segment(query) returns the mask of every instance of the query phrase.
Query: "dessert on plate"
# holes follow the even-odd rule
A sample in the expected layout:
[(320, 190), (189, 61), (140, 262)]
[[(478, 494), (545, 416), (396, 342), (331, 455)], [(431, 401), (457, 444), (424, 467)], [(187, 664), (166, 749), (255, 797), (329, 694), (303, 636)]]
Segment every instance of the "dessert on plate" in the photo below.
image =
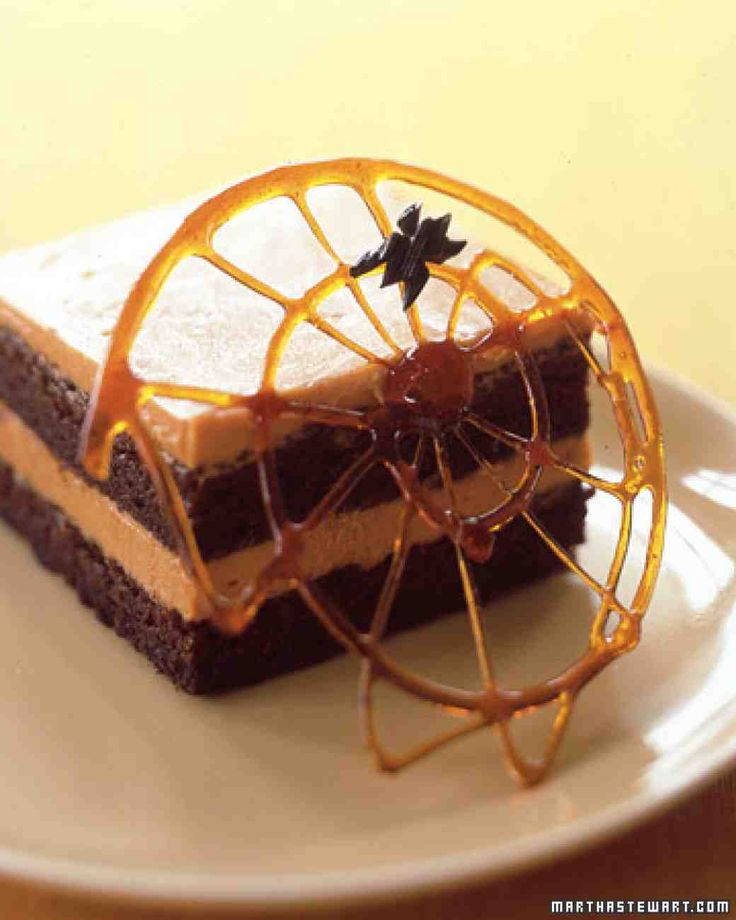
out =
[[(584, 301), (485, 249), (422, 201), (421, 186), (410, 199), (391, 192), (382, 202), (360, 184), (370, 161), (339, 162), (286, 168), (244, 183), (193, 210), (190, 201), (0, 257), (0, 514), (29, 541), (43, 565), (63, 575), (85, 604), (185, 691), (208, 693), (253, 683), (324, 660), (347, 646), (368, 655), (373, 676), (397, 676), (374, 651), (383, 635), (468, 607), (476, 620), (481, 602), (566, 567), (584, 536), (586, 499), (597, 482), (590, 474), (588, 387), (595, 364), (587, 343), (603, 319)], [(638, 442), (641, 487), (656, 450)], [(580, 686), (602, 666), (597, 660), (578, 674)], [(478, 709), (488, 723), (505, 717), (484, 704)], [(373, 235), (360, 232), (366, 213), (374, 221)], [(346, 206), (346, 187), (365, 213)], [(354, 246), (349, 259), (339, 251), (346, 239)]]

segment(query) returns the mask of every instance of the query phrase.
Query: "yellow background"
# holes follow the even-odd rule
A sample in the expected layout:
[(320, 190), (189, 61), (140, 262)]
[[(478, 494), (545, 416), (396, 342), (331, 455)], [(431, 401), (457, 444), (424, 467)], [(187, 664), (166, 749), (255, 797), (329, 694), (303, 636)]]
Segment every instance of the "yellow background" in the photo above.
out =
[(732, 0), (607, 0), (512, 2), (485, 0), (122, 0), (0, 0), (0, 250), (42, 239), (137, 208), (169, 201), (279, 162), (349, 154), (389, 156), (448, 171), (516, 202), (568, 245), (612, 294), (626, 314), (647, 358), (670, 367), (736, 402), (736, 3)]

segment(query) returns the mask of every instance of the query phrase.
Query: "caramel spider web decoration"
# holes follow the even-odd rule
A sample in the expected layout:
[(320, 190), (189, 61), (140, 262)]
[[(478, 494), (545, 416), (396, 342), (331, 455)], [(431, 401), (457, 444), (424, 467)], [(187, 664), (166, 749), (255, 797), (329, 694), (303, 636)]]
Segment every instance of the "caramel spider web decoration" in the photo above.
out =
[[(570, 253), (516, 207), (463, 183), (420, 168), (379, 160), (347, 159), (283, 167), (243, 181), (195, 209), (149, 265), (130, 294), (112, 336), (107, 358), (100, 370), (84, 429), (81, 454), (86, 469), (98, 478), (107, 476), (114, 437), (127, 430), (146, 464), (178, 542), (179, 551), (201, 593), (212, 622), (230, 635), (245, 629), (274, 590), (294, 590), (333, 638), (363, 659), (358, 698), (367, 740), (381, 768), (395, 770), (449, 741), (485, 726), (497, 726), (508, 762), (523, 783), (534, 783), (546, 773), (562, 738), (578, 692), (612, 660), (636, 647), (661, 560), (666, 502), (661, 434), (654, 400), (626, 325), (612, 301)], [(391, 221), (377, 193), (378, 184), (396, 180), (455, 199), (503, 223), (535, 245), (569, 277), (569, 289), (555, 297), (545, 291), (533, 275), (499, 253), (483, 248), (463, 269), (449, 262), (428, 265), (430, 275), (455, 289), (444, 342), (428, 341), (416, 302), (406, 312), (415, 345), (402, 351), (327, 237), (306, 200), (308, 190), (325, 185), (344, 186), (360, 195), (383, 238), (392, 233)], [(144, 420), (143, 409), (150, 400), (163, 397), (249, 411), (254, 423), (254, 448), (261, 494), (274, 546), (272, 558), (235, 599), (218, 594), (200, 552), (171, 470)], [(130, 367), (129, 352), (174, 267), (189, 257), (197, 257), (281, 308), (281, 320), (269, 343), (259, 391), (248, 395), (141, 379)], [(470, 564), (489, 560), (498, 531), (521, 516), (566, 568), (598, 597), (585, 653), (560, 673), (534, 686), (505, 688), (495, 680)], [(482, 682), (479, 691), (451, 687), (404, 669), (387, 654), (382, 641), (411, 546), (409, 530), (415, 516), (453, 543)], [(301, 568), (304, 543), (327, 516), (336, 512), (363, 476), (375, 466), (383, 466), (395, 481), (403, 504), (387, 575), (368, 632), (361, 632)], [(543, 382), (524, 335), (535, 323), (558, 315), (610, 400), (625, 454), (621, 481), (610, 482), (558, 458), (551, 447), (550, 419)], [(298, 297), (288, 297), (223, 257), (213, 246), (214, 234), (233, 217), (258, 204), (278, 198), (290, 199), (336, 268)], [(384, 369), (381, 405), (361, 410), (294, 401), (278, 391), (275, 376), (293, 333), (307, 323), (363, 359)], [(275, 460), (274, 423), (286, 417), (367, 432), (372, 441), (299, 524), (287, 516)], [(606, 580), (596, 581), (549, 532), (530, 509), (535, 490), (545, 467), (559, 468), (575, 479), (614, 498), (621, 507), (621, 523)], [(522, 437), (470, 412), (474, 359), (484, 348), (508, 348), (522, 379), (530, 415), (530, 436)], [(374, 718), (373, 689), (380, 679), (461, 719), (457, 728), (398, 756), (383, 748)], [(502, 501), (484, 513), (464, 516), (457, 508), (446, 440), (454, 435), (501, 490)], [(622, 604), (616, 593), (630, 546), (633, 504), (642, 492), (651, 496), (652, 512), (645, 563), (630, 605)], [(322, 303), (344, 288), (390, 352), (386, 358), (348, 337), (317, 312)], [(559, 707), (543, 756), (537, 760), (524, 759), (513, 742), (508, 720), (550, 703)], [(413, 460), (401, 459), (398, 443), (407, 424), (407, 393), (419, 374), (436, 381), (423, 406), (434, 418), (419, 436)], [(521, 478), (510, 488), (467, 434), (470, 425), (509, 448), (524, 461)], [(480, 281), (480, 273), (494, 267), (507, 273), (534, 296), (535, 304), (524, 311), (513, 310)], [(464, 303), (476, 304), (490, 320), (491, 331), (466, 347), (455, 343)], [(583, 314), (607, 342), (608, 364), (604, 368), (573, 318)], [(417, 474), (426, 452), (434, 456), (442, 488), (431, 490)]]

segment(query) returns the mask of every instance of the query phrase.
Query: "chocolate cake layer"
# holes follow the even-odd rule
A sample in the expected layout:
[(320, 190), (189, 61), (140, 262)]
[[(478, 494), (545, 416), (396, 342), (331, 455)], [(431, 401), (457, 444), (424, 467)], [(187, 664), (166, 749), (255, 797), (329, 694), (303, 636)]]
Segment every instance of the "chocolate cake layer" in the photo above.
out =
[[(63, 576), (83, 601), (94, 609), (99, 619), (126, 639), (183, 689), (192, 693), (211, 693), (251, 684), (325, 660), (342, 651), (293, 592), (273, 598), (264, 605), (252, 626), (237, 638), (224, 637), (207, 622), (186, 623), (176, 611), (162, 607), (115, 562), (105, 557), (55, 506), (47, 502), (16, 477), (10, 467), (0, 461), (0, 514), (30, 542), (42, 564)], [(391, 632), (418, 625), (464, 605), (452, 544), (444, 540), (412, 548), (390, 619)], [(480, 596), (485, 600), (517, 585), (538, 579), (560, 567), (560, 563), (523, 520), (518, 518), (500, 532), (490, 563), (472, 566)], [(366, 630), (388, 568), (388, 559), (369, 571), (353, 565), (336, 570), (317, 580), (318, 586), (344, 610), (358, 627)], [(536, 502), (535, 514), (564, 547), (571, 547), (583, 541), (587, 491), (576, 482)]]
[[(76, 462), (80, 430), (88, 403), (88, 394), (61, 373), (44, 356), (32, 350), (16, 332), (0, 326), (0, 397), (46, 444), (55, 456), (105, 493), (170, 549), (175, 545), (149, 477), (128, 435), (120, 435), (114, 444), (110, 478), (102, 483), (89, 479)], [(244, 454), (236, 463), (216, 469), (191, 469), (172, 459), (171, 465), (205, 560), (221, 557), (237, 550), (263, 542), (269, 535), (252, 457)], [(362, 448), (367, 446), (367, 434), (320, 425), (308, 425), (285, 439), (277, 449), (277, 463), (287, 507), (294, 520), (303, 518)], [(578, 347), (564, 337), (557, 345), (539, 350), (535, 355), (547, 394), (554, 440), (584, 433), (588, 425), (587, 367)], [(527, 434), (529, 423), (526, 393), (516, 366), (510, 363), (501, 370), (477, 376), (474, 411), (488, 420), (517, 433)], [(379, 469), (363, 478), (344, 505), (344, 511), (365, 507), (396, 498), (396, 487), (385, 471)], [(454, 478), (460, 478), (476, 467), (469, 455), (453, 440), (448, 446)], [(500, 459), (510, 451), (498, 442), (475, 434), (479, 447), (490, 460)], [(422, 474), (430, 476), (433, 468), (430, 462)]]

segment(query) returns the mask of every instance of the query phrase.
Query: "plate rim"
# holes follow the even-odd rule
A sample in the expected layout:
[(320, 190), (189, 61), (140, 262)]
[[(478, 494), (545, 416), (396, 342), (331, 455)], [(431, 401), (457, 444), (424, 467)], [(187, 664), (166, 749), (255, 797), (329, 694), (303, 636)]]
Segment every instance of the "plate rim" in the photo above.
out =
[[(696, 769), (681, 771), (667, 785), (642, 790), (620, 802), (572, 823), (510, 844), (406, 861), (398, 865), (379, 865), (360, 870), (304, 873), (235, 874), (186, 873), (170, 870), (121, 869), (87, 860), (62, 860), (8, 847), (0, 847), (0, 876), (73, 895), (136, 904), (163, 906), (186, 903), (194, 907), (289, 908), (358, 906), (451, 891), (476, 883), (487, 882), (554, 862), (616, 837), (658, 815), (711, 784), (736, 763), (736, 731), (709, 753)], [(697, 384), (654, 362), (646, 362), (646, 370), (651, 379), (695, 401), (736, 429), (736, 410)]]

